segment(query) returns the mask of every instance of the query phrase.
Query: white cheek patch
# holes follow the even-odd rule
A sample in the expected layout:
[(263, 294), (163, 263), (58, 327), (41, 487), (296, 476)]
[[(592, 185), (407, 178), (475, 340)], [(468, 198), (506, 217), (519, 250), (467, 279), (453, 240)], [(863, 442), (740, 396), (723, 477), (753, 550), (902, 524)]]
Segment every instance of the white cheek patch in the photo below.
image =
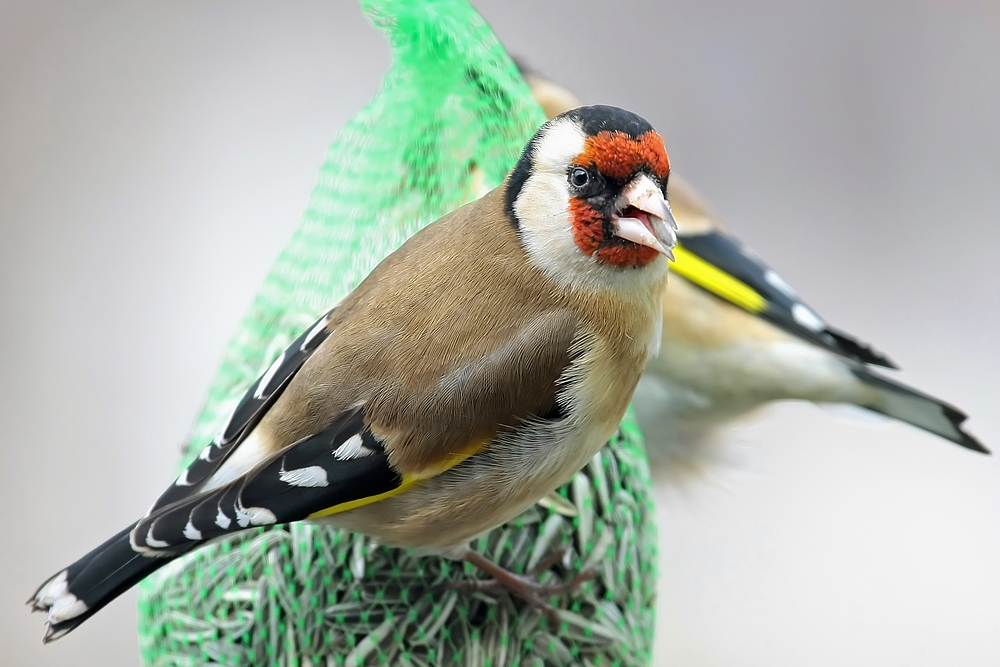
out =
[(573, 276), (590, 272), (593, 261), (579, 250), (574, 240), (569, 208), (570, 195), (566, 173), (568, 167), (585, 149), (586, 136), (575, 121), (564, 119), (559, 122), (551, 124), (537, 142), (532, 157), (532, 173), (523, 185), (513, 206), (521, 229), (521, 238), (529, 257), (534, 265), (552, 278), (561, 282), (572, 281)]
[(546, 172), (557, 172), (564, 176), (568, 165), (577, 157), (584, 152), (586, 137), (581, 128), (574, 122), (565, 118), (562, 122), (552, 124), (536, 144), (533, 159), (535, 173)]
[(514, 206), (521, 230), (521, 238), (530, 259), (534, 265), (555, 280), (562, 281), (572, 278), (577, 272), (586, 272), (593, 261), (579, 250), (574, 240), (572, 226), (568, 209), (569, 193), (564, 176), (545, 172), (532, 174), (524, 184)]
[(514, 208), (522, 230), (530, 232), (529, 236), (536, 237), (546, 245), (555, 244), (576, 247), (572, 240), (572, 227), (569, 215), (569, 191), (563, 177), (548, 173), (538, 173), (528, 178), (515, 203)]

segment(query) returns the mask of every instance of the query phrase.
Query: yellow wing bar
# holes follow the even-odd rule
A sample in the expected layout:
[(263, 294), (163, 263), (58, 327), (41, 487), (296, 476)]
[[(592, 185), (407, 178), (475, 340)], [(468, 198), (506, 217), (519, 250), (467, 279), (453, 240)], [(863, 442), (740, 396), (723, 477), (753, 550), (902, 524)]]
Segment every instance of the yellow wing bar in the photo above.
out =
[(767, 306), (767, 300), (751, 287), (694, 254), (678, 243), (673, 250), (676, 259), (671, 265), (670, 270), (724, 299), (754, 314), (762, 312)]

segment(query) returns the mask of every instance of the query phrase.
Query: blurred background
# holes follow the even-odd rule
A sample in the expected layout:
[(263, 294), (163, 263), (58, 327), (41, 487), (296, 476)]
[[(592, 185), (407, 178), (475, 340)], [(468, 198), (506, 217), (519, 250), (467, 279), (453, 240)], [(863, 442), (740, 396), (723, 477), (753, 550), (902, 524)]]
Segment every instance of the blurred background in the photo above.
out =
[[(6, 665), (137, 664), (134, 593), (113, 604), (66, 640), (42, 647), (42, 616), (30, 616), (21, 604), (41, 581), (135, 518), (171, 479), (178, 453), (229, 338), (280, 247), (298, 223), (326, 148), (344, 122), (372, 96), (388, 63), (387, 46), (351, 2), (165, 2), (0, 0), (0, 505), (0, 629)], [(673, 165), (712, 201), (736, 231), (832, 323), (874, 343), (906, 368), (905, 380), (951, 401), (973, 415), (968, 425), (987, 445), (1000, 450), (997, 383), (1000, 286), (995, 273), (1000, 202), (1000, 8), (994, 0), (761, 0), (671, 0), (640, 2), (492, 0), (475, 3), (510, 50), (592, 102), (610, 102), (640, 112), (664, 134)], [(662, 575), (657, 665), (997, 665), (1000, 657), (1000, 465), (904, 425), (846, 420), (811, 405), (778, 405), (724, 435), (742, 463), (713, 471), (706, 479), (658, 492)]]

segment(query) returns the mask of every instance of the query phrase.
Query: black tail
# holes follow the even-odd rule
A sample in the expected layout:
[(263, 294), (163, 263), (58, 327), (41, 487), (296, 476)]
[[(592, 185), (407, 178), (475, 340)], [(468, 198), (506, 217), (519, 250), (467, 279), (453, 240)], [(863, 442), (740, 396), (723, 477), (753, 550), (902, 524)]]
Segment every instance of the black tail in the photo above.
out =
[(49, 624), (44, 638), (45, 642), (53, 641), (70, 632), (110, 602), (147, 576), (184, 552), (148, 556), (135, 552), (130, 543), (130, 533), (136, 524), (133, 524), (51, 578), (39, 588), (28, 602), (34, 610), (48, 612)]
[(861, 381), (877, 390), (878, 398), (875, 403), (863, 406), (871, 410), (910, 424), (946, 439), (971, 450), (986, 454), (991, 453), (977, 439), (963, 429), (962, 425), (968, 416), (960, 410), (936, 398), (922, 393), (860, 366), (856, 366), (851, 370)]
[(398, 489), (403, 479), (391, 466), (379, 440), (364, 425), (364, 411), (357, 409), (345, 412), (319, 433), (301, 440), (271, 456), (251, 472), (222, 485), (200, 490), (165, 506), (142, 518), (43, 584), (28, 602), (34, 610), (47, 612), (50, 625), (44, 641), (52, 641), (68, 633), (115, 598), (167, 563), (207, 542), (248, 528), (303, 520), (318, 512), (333, 513), (354, 502)]

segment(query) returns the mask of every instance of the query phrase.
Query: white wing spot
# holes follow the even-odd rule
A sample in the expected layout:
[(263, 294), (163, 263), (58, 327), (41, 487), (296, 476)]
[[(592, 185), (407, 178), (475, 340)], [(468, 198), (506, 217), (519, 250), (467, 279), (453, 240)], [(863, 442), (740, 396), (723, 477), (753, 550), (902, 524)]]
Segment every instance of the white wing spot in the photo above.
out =
[(300, 347), (300, 351), (305, 350), (319, 333), (324, 329), (329, 321), (328, 316), (324, 316), (310, 331)]
[(220, 528), (224, 529), (228, 529), (231, 524), (231, 519), (219, 508), (215, 522)]
[[(213, 446), (214, 445), (210, 444), (204, 448), (199, 455), (199, 459), (207, 461), (210, 459), (211, 455), (211, 451), (210, 451)], [(216, 443), (220, 441), (222, 437), (222, 432), (220, 432), (216, 439)]]
[(276, 523), (276, 517), (272, 511), (262, 507), (256, 507), (244, 508), (237, 505), (237, 521), (240, 526), (245, 528), (250, 525), (259, 526), (270, 525)]
[(292, 486), (303, 487), (325, 487), (329, 485), (328, 475), (325, 469), (320, 466), (309, 466), (309, 467), (287, 470), (282, 469), (279, 473), (279, 477), (281, 481)]
[(285, 357), (284, 351), (271, 365), (260, 380), (256, 389), (253, 395), (255, 399), (262, 399), (265, 395), (271, 393), (266, 391), (270, 383)]
[(772, 286), (780, 291), (786, 296), (792, 299), (798, 298), (795, 291), (777, 272), (772, 269), (767, 269), (764, 275), (765, 280)]
[(791, 310), (793, 317), (799, 324), (814, 331), (822, 331), (826, 328), (823, 320), (814, 312), (802, 303), (795, 303)]
[(185, 469), (178, 477), (175, 482), (174, 481), (175, 486), (191, 486), (191, 483), (188, 478), (188, 474), (189, 470)]
[(246, 510), (251, 517), (250, 521), (253, 526), (273, 525), (277, 520), (273, 512), (265, 508), (259, 507), (253, 507)]
[(362, 458), (370, 455), (374, 452), (363, 444), (361, 434), (355, 434), (336, 449), (333, 453), (334, 457), (340, 460), (348, 460)]
[(183, 531), (184, 537), (192, 541), (199, 541), (202, 539), (202, 535), (201, 531), (194, 527), (192, 522), (190, 517)]
[(171, 545), (169, 543), (164, 541), (155, 539), (153, 536), (153, 530), (151, 526), (147, 533), (146, 539), (145, 541), (148, 546), (156, 549), (160, 549), (169, 547)]

